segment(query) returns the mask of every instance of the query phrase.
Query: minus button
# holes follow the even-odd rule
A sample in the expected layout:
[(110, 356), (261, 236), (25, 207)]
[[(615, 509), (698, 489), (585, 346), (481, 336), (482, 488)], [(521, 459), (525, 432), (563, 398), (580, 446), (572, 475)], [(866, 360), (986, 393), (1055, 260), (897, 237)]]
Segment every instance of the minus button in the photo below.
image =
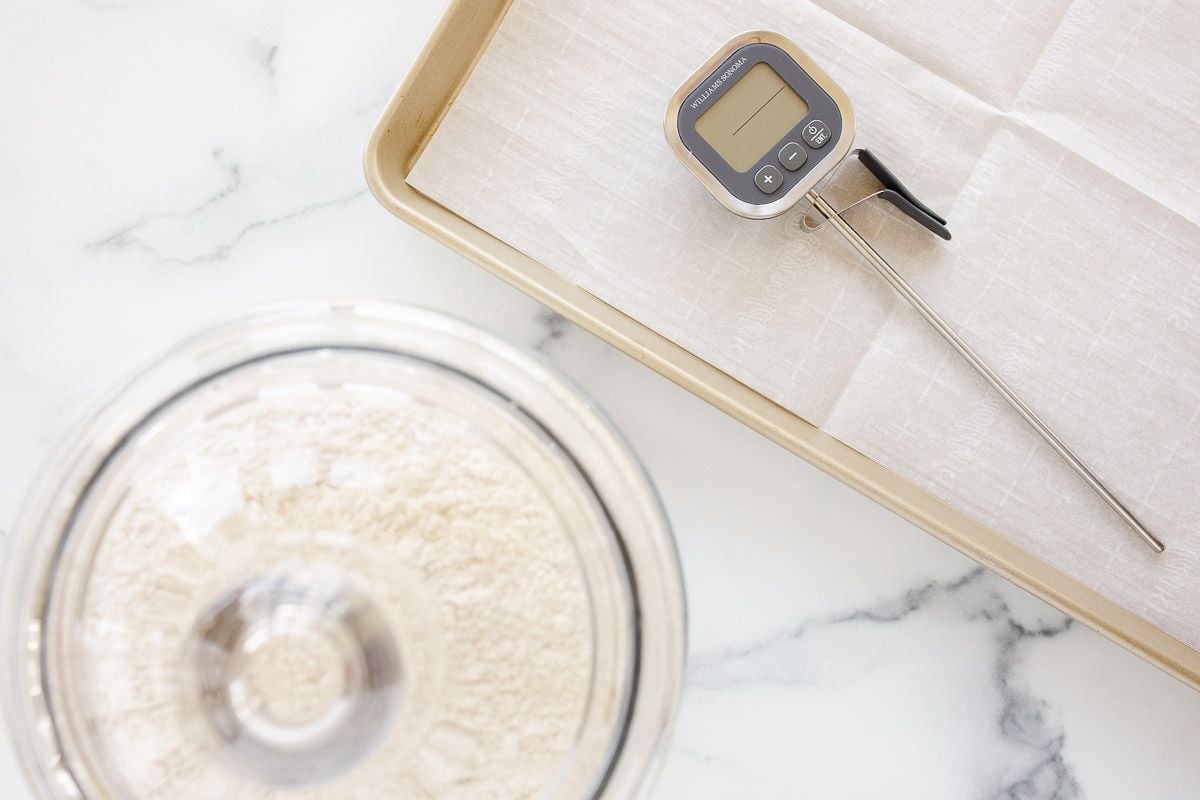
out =
[(784, 168), (790, 171), (795, 171), (800, 169), (805, 163), (807, 159), (806, 149), (796, 142), (788, 142), (779, 152), (778, 157), (780, 162)]

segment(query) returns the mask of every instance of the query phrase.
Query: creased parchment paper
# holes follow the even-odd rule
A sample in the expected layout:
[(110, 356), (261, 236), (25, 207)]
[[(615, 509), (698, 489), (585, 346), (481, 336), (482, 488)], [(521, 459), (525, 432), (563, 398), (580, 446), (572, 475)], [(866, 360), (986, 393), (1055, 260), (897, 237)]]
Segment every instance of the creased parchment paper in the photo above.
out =
[[(1019, 0), (1002, 4), (974, 3), (766, 0), (518, 0), (409, 178), (414, 187), (606, 301), (1187, 643), (1200, 649), (1200, 61), (1195, 55), (1200, 9), (1186, 2)], [(1166, 554), (1155, 557), (982, 380), (828, 229), (805, 234), (797, 212), (772, 221), (744, 221), (719, 206), (669, 151), (661, 131), (665, 106), (676, 87), (725, 41), (748, 29), (773, 29), (795, 40), (841, 84), (856, 107), (859, 146), (869, 146), (927, 202), (948, 217), (955, 239), (943, 244), (882, 203), (851, 212), (857, 226), (1168, 545)]]

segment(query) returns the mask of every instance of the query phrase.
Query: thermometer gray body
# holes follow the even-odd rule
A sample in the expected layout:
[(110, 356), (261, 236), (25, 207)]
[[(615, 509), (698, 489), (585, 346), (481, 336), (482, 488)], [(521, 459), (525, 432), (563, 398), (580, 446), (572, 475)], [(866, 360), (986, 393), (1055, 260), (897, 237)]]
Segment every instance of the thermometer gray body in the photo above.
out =
[(767, 32), (749, 32), (732, 40), (693, 74), (673, 97), (667, 111), (666, 136), (676, 154), (723, 205), (741, 216), (762, 219), (780, 215), (794, 206), (851, 151), (854, 133), (854, 116), (847, 96), (800, 48), (782, 36)]

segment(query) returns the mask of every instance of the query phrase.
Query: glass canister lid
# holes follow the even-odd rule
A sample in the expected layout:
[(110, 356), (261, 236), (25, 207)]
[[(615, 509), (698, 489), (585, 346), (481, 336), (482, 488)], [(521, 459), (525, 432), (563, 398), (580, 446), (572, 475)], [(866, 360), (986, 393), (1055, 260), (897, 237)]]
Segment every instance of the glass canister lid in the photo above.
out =
[(45, 797), (118, 798), (503, 798), (631, 796), (660, 752), (677, 701), (683, 654), (683, 598), (668, 529), (650, 486), (627, 450), (585, 400), (539, 363), (468, 326), (428, 312), (367, 303), (281, 308), (232, 323), (184, 344), (123, 388), (64, 444), (28, 504), (9, 561), (9, 719), (34, 781)]

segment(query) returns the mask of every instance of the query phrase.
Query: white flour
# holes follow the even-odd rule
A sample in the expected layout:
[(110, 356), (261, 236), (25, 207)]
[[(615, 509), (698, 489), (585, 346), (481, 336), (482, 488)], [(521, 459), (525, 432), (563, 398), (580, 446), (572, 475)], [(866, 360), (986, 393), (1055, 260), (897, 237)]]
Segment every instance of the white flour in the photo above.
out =
[[(256, 399), (222, 412), (215, 424), (196, 425), (150, 466), (141, 466), (98, 551), (82, 609), (84, 640), (92, 655), (88, 687), (96, 695), (95, 732), (131, 797), (179, 800), (287, 797), (332, 800), (516, 798), (540, 796), (569, 752), (588, 698), (592, 650), (588, 603), (572, 546), (548, 502), (511, 457), (481, 434), (511, 424), (499, 408), (470, 419), (391, 395), (310, 388)], [(196, 621), (217, 597), (250, 578), (303, 564), (334, 571), (370, 600), (391, 630), (404, 675), (393, 723), (372, 753), (328, 783), (288, 789), (266, 787), (223, 761), (185, 681), (189, 640)], [(284, 725), (310, 721), (341, 693), (343, 682), (336, 656), (318, 636), (274, 639), (247, 667), (244, 681), (262, 709)]]

